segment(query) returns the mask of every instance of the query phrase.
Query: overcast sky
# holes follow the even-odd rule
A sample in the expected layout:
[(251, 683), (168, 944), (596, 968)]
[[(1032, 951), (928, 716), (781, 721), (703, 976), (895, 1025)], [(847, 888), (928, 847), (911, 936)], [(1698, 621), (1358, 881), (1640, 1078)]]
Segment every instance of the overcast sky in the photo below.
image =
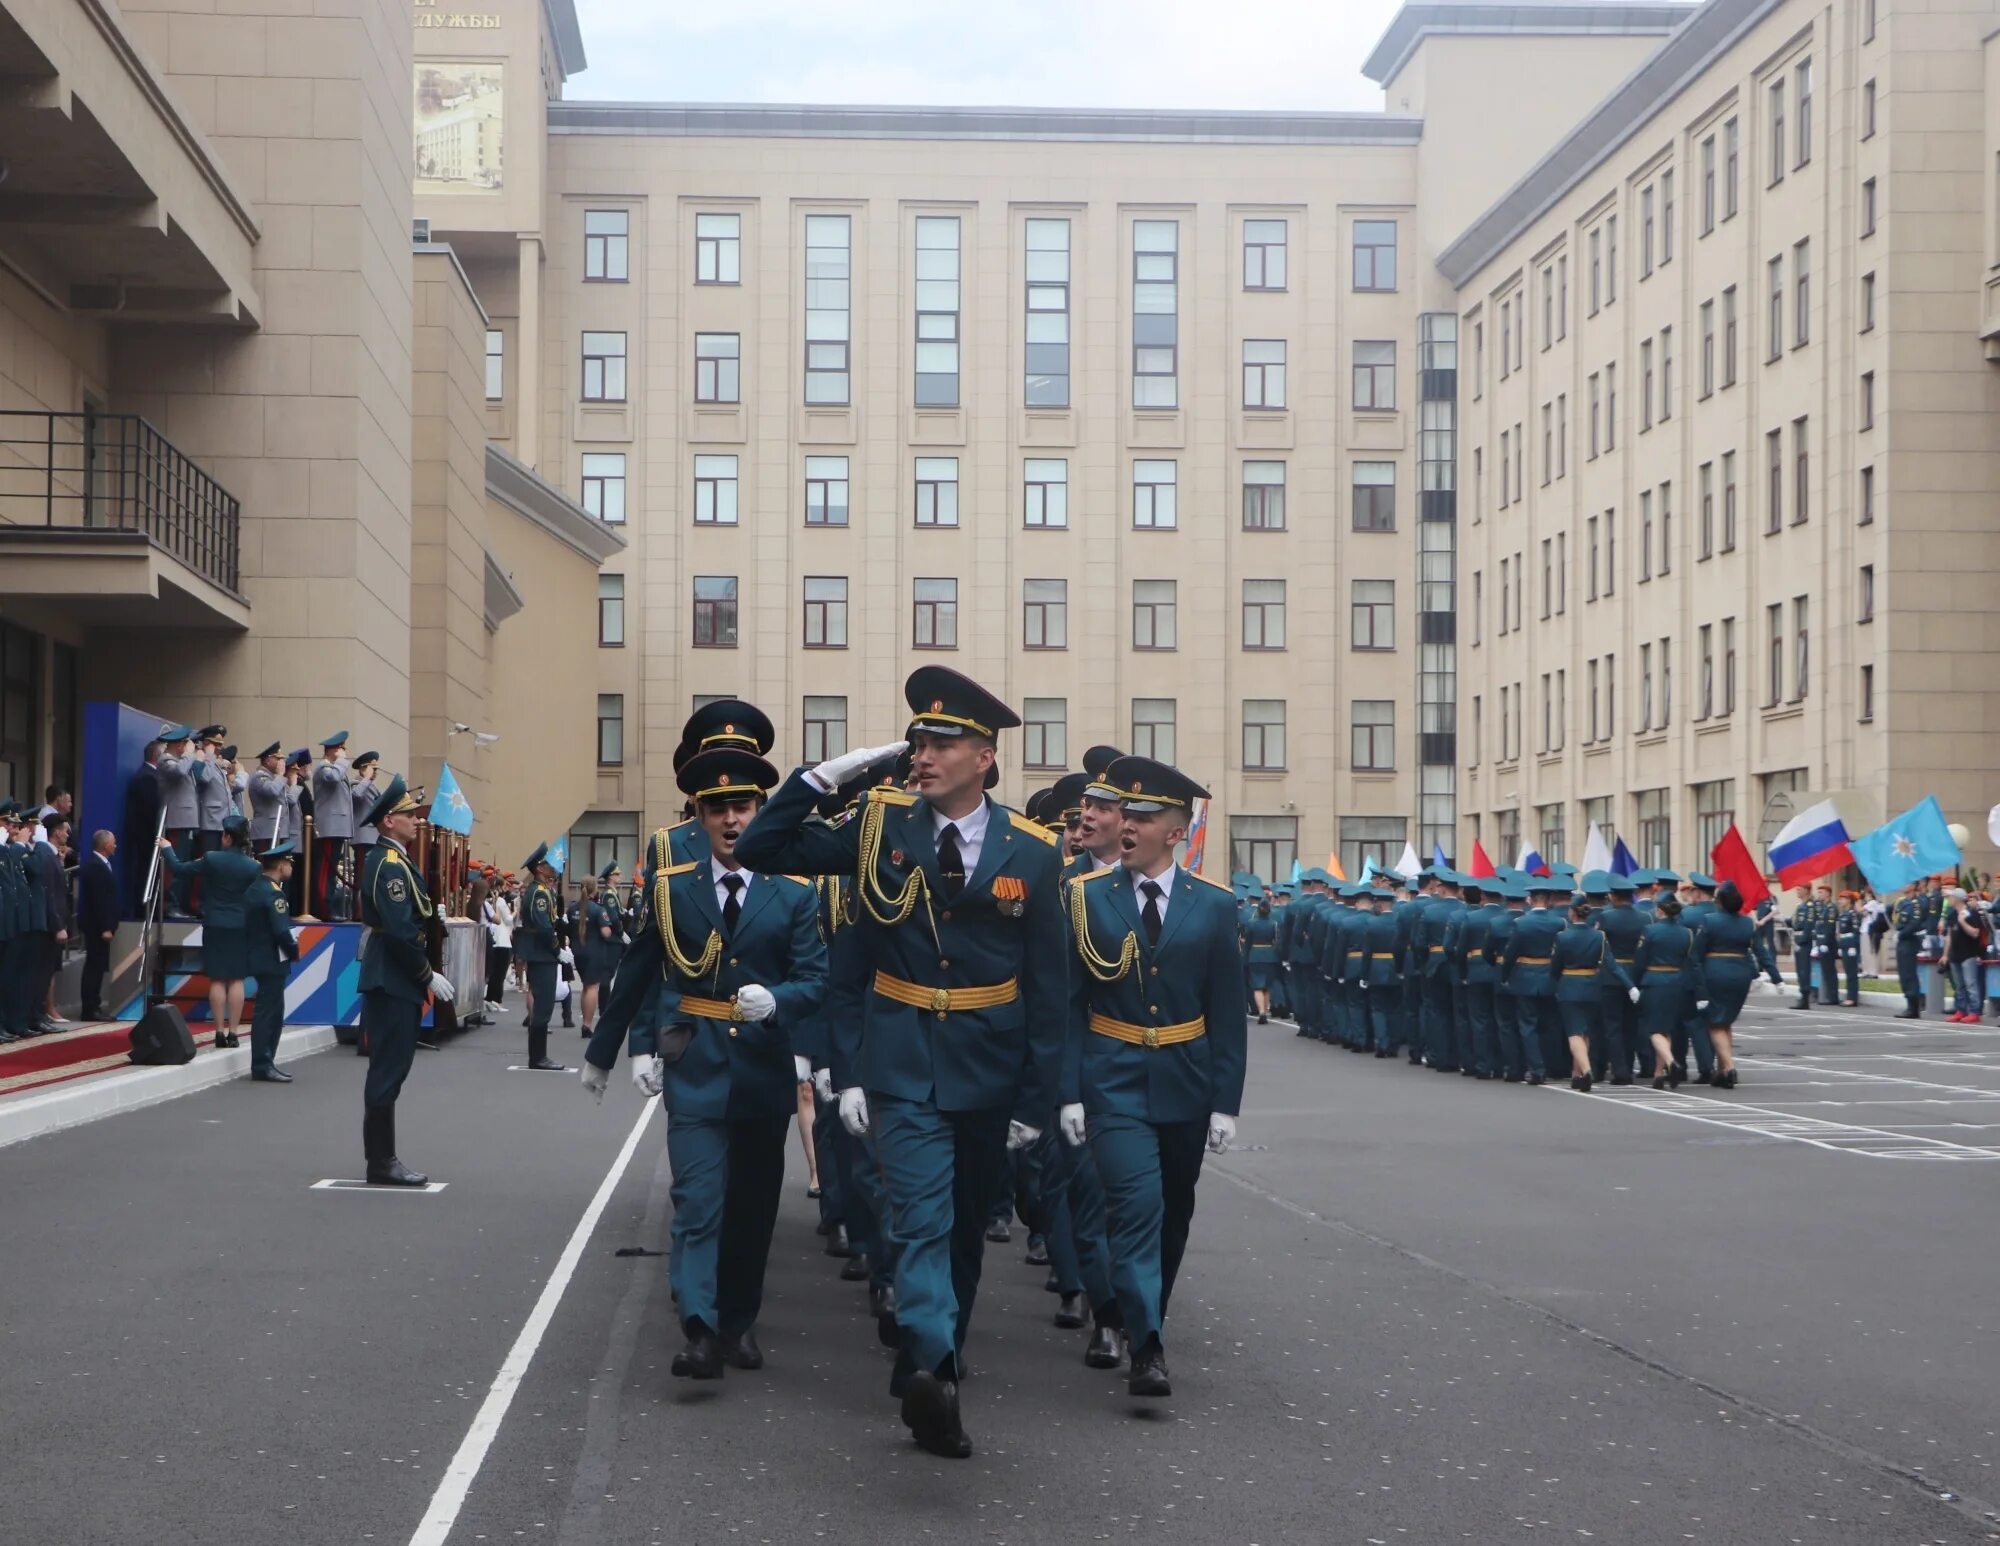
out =
[(1394, 0), (882, 0), (576, 0), (589, 68), (564, 88), (571, 99), (1174, 108), (1377, 110), (1383, 96), (1358, 70), (1398, 7)]

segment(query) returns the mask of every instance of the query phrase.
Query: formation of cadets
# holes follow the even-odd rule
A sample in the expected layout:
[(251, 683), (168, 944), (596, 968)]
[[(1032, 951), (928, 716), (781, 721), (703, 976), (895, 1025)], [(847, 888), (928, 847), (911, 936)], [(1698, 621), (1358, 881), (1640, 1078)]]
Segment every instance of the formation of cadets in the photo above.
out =
[(1164, 1333), (1203, 1158), (1232, 1141), (1245, 1075), (1247, 1024), (1236, 911), (1230, 891), (1175, 864), (1200, 787), (1173, 767), (1100, 747), (1025, 814), (994, 802), (996, 735), (1021, 719), (978, 684), (946, 668), (923, 667), (904, 684), (911, 717), (904, 739), (780, 776), (767, 759), (775, 735), (764, 713), (735, 699), (703, 706), (688, 722), (674, 763), (691, 815), (647, 844), (641, 906), (586, 1053), (583, 1082), (600, 1100), (622, 1045), (639, 1089), (663, 1099), (674, 1208), (669, 1275), (686, 1344), (671, 1370), (697, 1381), (764, 1366), (756, 1329), (798, 1083), (809, 1080), (838, 1117), (821, 1179), (842, 1192), (840, 1249), (857, 1253), (841, 1277), (866, 1284), (879, 1341), (895, 1354), (888, 1390), (922, 1448), (955, 1459), (973, 1452), (959, 1409), (988, 1221), (1007, 1184), (1046, 1242), (1063, 1325), (1084, 1332), (1083, 1360), (1090, 1369), (1124, 1369), (1131, 1395), (1170, 1395)]

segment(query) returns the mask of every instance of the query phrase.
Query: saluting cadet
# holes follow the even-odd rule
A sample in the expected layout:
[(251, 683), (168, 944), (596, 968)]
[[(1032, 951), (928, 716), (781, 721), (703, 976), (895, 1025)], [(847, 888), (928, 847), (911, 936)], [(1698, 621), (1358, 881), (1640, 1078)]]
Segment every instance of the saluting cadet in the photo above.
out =
[(350, 841), (354, 850), (353, 873), (358, 875), (365, 865), (367, 851), (379, 839), (376, 830), (366, 819), (376, 797), (375, 781), (379, 767), (379, 752), (366, 751), (352, 761), (349, 780), (353, 824)]
[(872, 976), (862, 1017), (834, 1025), (833, 1072), (843, 1121), (856, 1135), (873, 1129), (903, 1253), (897, 1277), (897, 1318), (905, 1338), (890, 1390), (902, 1396), (902, 1416), (923, 1448), (949, 1458), (969, 1457), (972, 1446), (961, 1422), (958, 1383), (963, 1345), (979, 1280), (987, 1218), (1000, 1191), (1007, 1151), (1033, 1143), (1059, 1074), (1067, 988), (1059, 855), (1047, 831), (984, 796), (998, 731), (1019, 725), (1019, 716), (969, 678), (932, 665), (913, 672), (904, 686), (913, 717), (915, 795), (871, 789), (859, 820), (838, 829), (804, 825), (818, 798), (896, 746), (860, 751), (793, 774), (742, 837), (737, 856), (760, 873), (854, 874), (865, 918), (861, 926)]
[(435, 909), (407, 852), (414, 839), (419, 805), (400, 774), (393, 776), (368, 815), (379, 835), (362, 878), (360, 896), (362, 920), (367, 926), (358, 983), (362, 998), (361, 1028), (370, 1064), (364, 1091), (364, 1148), (371, 1185), (425, 1186), (429, 1177), (404, 1165), (396, 1153), (396, 1104), (415, 1055), (426, 996), (448, 1004), (456, 999), (452, 982), (429, 967), (424, 929)]
[[(1592, 883), (1600, 880), (1607, 904), (1593, 914), (1592, 923), (1607, 938), (1613, 961), (1630, 977), (1635, 971), (1637, 950), (1648, 920), (1633, 904), (1634, 884), (1630, 877), (1594, 871), (1584, 878), (1587, 895), (1595, 889)], [(1600, 1014), (1605, 1046), (1600, 1068), (1607, 1069), (1612, 1084), (1631, 1084), (1634, 1065), (1646, 1063), (1636, 1001), (1614, 984), (1600, 988)]]
[(528, 1068), (534, 1071), (567, 1071), (567, 1067), (547, 1057), (549, 1027), (557, 992), (558, 962), (557, 920), (559, 911), (556, 871), (550, 862), (547, 843), (539, 844), (521, 866), (529, 879), (512, 939), (516, 959), (525, 965), (530, 999), (528, 1029)]
[(1458, 1043), (1460, 1066), (1479, 1080), (1490, 1080), (1502, 1072), (1494, 1015), (1494, 970), (1484, 951), (1493, 924), (1503, 911), (1498, 902), (1498, 879), (1467, 877), (1461, 891), (1466, 907), (1456, 920), (1446, 942), (1447, 969), (1458, 984), (1460, 1010), (1455, 1037)]
[(260, 852), (286, 839), (288, 829), (288, 808), (297, 804), (298, 784), (286, 777), (281, 744), (274, 742), (258, 754), (258, 766), (248, 774), (247, 789), (250, 804), (249, 821), (252, 847)]
[(294, 851), (287, 841), (266, 848), (257, 858), (261, 873), (245, 893), (244, 910), (248, 941), (247, 966), (255, 985), (251, 1024), (251, 1080), (261, 1082), (293, 1083), (293, 1076), (276, 1066), (275, 1059), (285, 1020), (287, 987), (291, 965), (299, 956), (290, 910), (282, 890), (290, 876)]
[(1859, 979), (1863, 930), (1863, 918), (1858, 906), (1858, 895), (1850, 889), (1840, 892), (1836, 926), (1836, 936), (1839, 964), (1845, 980), (1845, 995), (1842, 1001), (1848, 1007), (1859, 1007)]
[(1898, 1019), (1921, 1018), (1924, 996), (1918, 958), (1927, 928), (1927, 918), (1922, 886), (1920, 882), (1896, 901), (1891, 912), (1899, 987), (1906, 1000), (1906, 1008), (1897, 1014)]
[(311, 873), (312, 893), (309, 904), (314, 915), (321, 920), (332, 920), (331, 901), (338, 886), (338, 868), (345, 847), (354, 830), (352, 797), (349, 784), (346, 745), (348, 734), (344, 729), (321, 740), (322, 762), (313, 770), (311, 784), (314, 831)]
[[(1594, 1039), (1602, 1043), (1602, 1001), (1606, 991), (1614, 988), (1635, 1005), (1640, 996), (1627, 972), (1614, 957), (1608, 936), (1590, 925), (1592, 909), (1587, 899), (1577, 899), (1568, 907), (1568, 925), (1556, 936), (1552, 948), (1552, 971), (1557, 975), (1555, 996), (1568, 1044), (1572, 1067), (1570, 1088), (1587, 1093), (1593, 1088)], [(1620, 1083), (1632, 1082), (1621, 1070)]]
[(1652, 1087), (1657, 1090), (1678, 1086), (1685, 1077), (1685, 1067), (1673, 1059), (1672, 1039), (1678, 1035), (1696, 998), (1689, 966), (1695, 935), (1680, 921), (1681, 909), (1677, 898), (1668, 898), (1654, 907), (1636, 952), (1632, 976), (1640, 991), (1640, 1030), (1649, 1037), (1654, 1051)]
[(1447, 1073), (1460, 1070), (1453, 1027), (1455, 1017), (1454, 982), (1446, 968), (1445, 939), (1450, 927), (1464, 912), (1457, 873), (1439, 866), (1429, 872), (1434, 891), (1413, 938), (1413, 952), (1422, 980), (1421, 1023), (1426, 1060), (1433, 1071)]
[[(195, 858), (200, 817), (193, 776), (195, 762), (191, 742), (193, 730), (185, 725), (163, 726), (158, 737), (164, 743), (162, 753), (154, 769), (165, 836), (170, 840), (176, 853), (185, 861)], [(189, 891), (194, 877), (175, 877), (169, 894), (168, 915), (181, 918), (189, 915)], [(151, 843), (151, 832), (145, 838)]]
[(1246, 1068), (1246, 1020), (1230, 893), (1174, 865), (1174, 847), (1186, 837), (1193, 801), (1208, 793), (1179, 771), (1150, 758), (1126, 757), (1111, 766), (1106, 780), (1123, 791), (1123, 865), (1072, 884), (1070, 910), (1076, 959), (1071, 968), (1071, 1010), (1063, 1073), (1062, 1132), (1072, 1146), (1088, 1141), (1106, 1192), (1111, 1234), (1112, 1274), (1131, 1347), (1128, 1393), (1162, 1398), (1172, 1394), (1162, 1335), (1191, 1220), (1204, 1149), (1223, 1153), (1234, 1135)]
[(1690, 964), (1691, 991), (1706, 1016), (1719, 1065), (1712, 1082), (1716, 1088), (1735, 1089), (1738, 1081), (1733, 1054), (1733, 1029), (1757, 970), (1762, 970), (1774, 986), (1782, 987), (1781, 975), (1758, 935), (1754, 920), (1742, 915), (1743, 897), (1732, 881), (1723, 885), (1716, 898), (1718, 910), (1693, 939)]
[(1530, 877), (1526, 888), (1530, 906), (1506, 939), (1499, 965), (1499, 982), (1513, 993), (1520, 1060), (1528, 1070), (1527, 1082), (1532, 1085), (1544, 1084), (1550, 1043), (1560, 1048), (1562, 1041), (1552, 975), (1553, 943), (1565, 925), (1562, 916), (1548, 908), (1549, 897), (1563, 892), (1563, 886), (1549, 877)]

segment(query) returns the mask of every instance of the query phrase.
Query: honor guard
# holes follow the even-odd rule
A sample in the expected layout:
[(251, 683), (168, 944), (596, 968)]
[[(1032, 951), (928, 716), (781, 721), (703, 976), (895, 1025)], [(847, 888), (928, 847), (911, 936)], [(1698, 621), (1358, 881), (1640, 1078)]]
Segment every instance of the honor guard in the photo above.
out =
[(1858, 894), (1851, 890), (1843, 890), (1839, 895), (1836, 919), (1836, 950), (1845, 990), (1842, 1002), (1848, 1007), (1859, 1007), (1859, 979), (1863, 931), (1863, 917), (1858, 905)]
[(244, 911), (248, 938), (247, 968), (254, 985), (251, 1025), (251, 1080), (261, 1082), (291, 1083), (294, 1077), (276, 1066), (276, 1055), (285, 1020), (287, 984), (298, 950), (284, 888), (291, 876), (294, 851), (289, 841), (269, 846), (257, 857), (261, 873), (245, 894)]
[(556, 1001), (558, 974), (558, 878), (545, 843), (538, 845), (523, 863), (523, 872), (529, 876), (513, 938), (514, 953), (526, 968), (530, 1000), (528, 1030), (528, 1068), (533, 1071), (567, 1071), (566, 1066), (548, 1058), (547, 1048), (550, 1020)]
[(1839, 1005), (1839, 912), (1830, 882), (1822, 880), (1814, 886), (1813, 962), (1815, 971), (1815, 984), (1820, 1002), (1830, 1007)]
[(1929, 925), (1922, 881), (1896, 901), (1891, 911), (1891, 923), (1895, 940), (1895, 956), (1900, 989), (1905, 999), (1905, 1008), (1895, 1017), (1899, 1019), (1920, 1019), (1924, 1003), (1924, 992), (1920, 972), (1919, 957)]
[[(1798, 997), (1791, 1007), (1802, 1010), (1812, 1007), (1822, 952), (1830, 953), (1830, 940), (1834, 915), (1829, 899), (1824, 905), (1814, 896), (1812, 888), (1803, 885), (1795, 889), (1798, 901), (1790, 920), (1793, 937), (1795, 977)], [(1829, 944), (1822, 944), (1822, 933), (1828, 937)]]

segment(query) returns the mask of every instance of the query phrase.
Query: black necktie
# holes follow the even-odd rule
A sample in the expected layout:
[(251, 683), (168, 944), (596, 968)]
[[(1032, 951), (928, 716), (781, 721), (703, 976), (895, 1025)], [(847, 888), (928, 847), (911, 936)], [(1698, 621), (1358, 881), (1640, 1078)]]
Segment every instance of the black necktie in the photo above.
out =
[(939, 869), (946, 901), (954, 901), (962, 890), (965, 882), (964, 864), (958, 841), (959, 834), (955, 824), (947, 823), (939, 835), (937, 850)]
[(1141, 883), (1140, 889), (1146, 898), (1142, 910), (1142, 920), (1149, 945), (1157, 945), (1162, 927), (1162, 920), (1159, 905), (1163, 890), (1158, 883), (1150, 879)]
[(722, 910), (722, 916), (725, 928), (732, 935), (742, 913), (741, 891), (745, 883), (741, 876), (731, 873), (724, 876), (722, 882), (728, 894)]

